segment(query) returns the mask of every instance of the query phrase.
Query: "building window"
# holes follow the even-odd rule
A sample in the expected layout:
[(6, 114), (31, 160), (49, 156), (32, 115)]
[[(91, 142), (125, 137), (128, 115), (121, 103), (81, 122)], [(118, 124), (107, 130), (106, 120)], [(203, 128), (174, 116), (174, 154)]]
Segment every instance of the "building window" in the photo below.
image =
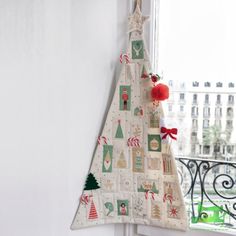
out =
[(229, 107), (228, 109), (227, 107), (227, 117), (228, 117), (232, 118), (233, 116), (233, 108)]
[(209, 82), (205, 82), (204, 85), (206, 87), (211, 87), (211, 83)]
[(180, 100), (184, 100), (185, 96), (185, 94), (184, 93), (180, 93), (179, 96)]
[(173, 85), (173, 81), (171, 80), (170, 79), (168, 83), (171, 88)]
[(194, 129), (198, 128), (198, 120), (197, 119), (193, 119), (192, 122), (192, 128), (196, 128)]
[(197, 94), (193, 94), (193, 103), (197, 103)]
[(221, 95), (218, 94), (217, 97), (216, 104), (221, 104)]
[(216, 119), (215, 122), (215, 126), (217, 126), (217, 127), (221, 128), (221, 120), (220, 119)]
[(192, 110), (191, 115), (194, 116), (198, 116), (198, 108), (194, 106), (193, 106), (191, 110)]
[(205, 119), (204, 121), (203, 119), (203, 128), (209, 128), (209, 120)]
[(228, 104), (233, 105), (234, 103), (234, 96), (233, 95), (229, 95), (228, 98)]
[(228, 145), (226, 151), (227, 149), (227, 153), (232, 154), (234, 153), (234, 146), (232, 145)]
[(185, 87), (185, 83), (181, 83), (180, 86), (181, 89), (184, 89)]
[(205, 117), (209, 117), (210, 115), (210, 108), (208, 107), (204, 107), (203, 110), (203, 116)]
[(233, 121), (231, 120), (227, 120), (226, 123), (226, 129), (232, 129), (233, 127)]
[(180, 112), (184, 112), (184, 106), (181, 105), (180, 108)]
[(180, 144), (178, 146), (179, 151), (182, 152), (183, 148), (183, 146), (184, 145)]
[(193, 142), (197, 142), (197, 132), (192, 132), (191, 135), (191, 141)]
[(210, 146), (208, 145), (204, 145), (203, 148), (203, 154), (205, 155), (209, 155), (210, 153)]
[(222, 108), (220, 107), (216, 107), (215, 110), (215, 117), (217, 118), (221, 118), (222, 116)]
[(230, 82), (228, 85), (229, 88), (234, 88), (234, 83)]
[(191, 154), (194, 155), (196, 154), (196, 147), (194, 143), (192, 146), (191, 144)]
[(168, 111), (171, 112), (172, 112), (172, 104), (169, 104), (168, 107)]
[(217, 84), (216, 82), (216, 87), (222, 87), (224, 85), (220, 82), (218, 82)]
[(194, 87), (199, 87), (199, 82), (195, 81), (192, 83), (193, 88)]
[(209, 95), (207, 93), (205, 96), (205, 104), (209, 104)]

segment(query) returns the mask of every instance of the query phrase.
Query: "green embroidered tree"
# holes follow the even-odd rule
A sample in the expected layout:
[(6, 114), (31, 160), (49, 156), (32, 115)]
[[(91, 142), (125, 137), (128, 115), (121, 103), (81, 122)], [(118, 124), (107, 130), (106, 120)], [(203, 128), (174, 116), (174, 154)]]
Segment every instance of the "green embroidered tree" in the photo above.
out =
[(124, 138), (123, 133), (120, 122), (120, 120), (118, 120), (118, 125), (115, 137), (118, 138)]
[(144, 79), (148, 77), (148, 75), (145, 65), (143, 65), (142, 71), (141, 78), (145, 78)]
[(98, 184), (97, 180), (96, 179), (92, 173), (89, 173), (88, 177), (87, 177), (85, 185), (84, 190), (90, 190), (99, 189), (100, 187)]
[(146, 191), (142, 185), (140, 185), (139, 189), (138, 187), (138, 192), (146, 192)]
[(158, 190), (156, 187), (155, 181), (154, 183), (153, 181), (152, 190), (153, 192), (157, 194), (158, 194), (159, 191)]

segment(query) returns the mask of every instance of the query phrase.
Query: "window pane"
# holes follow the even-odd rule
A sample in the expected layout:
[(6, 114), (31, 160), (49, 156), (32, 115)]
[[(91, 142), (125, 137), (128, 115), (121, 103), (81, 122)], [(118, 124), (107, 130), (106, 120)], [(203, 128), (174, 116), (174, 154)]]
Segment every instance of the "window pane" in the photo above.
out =
[[(179, 166), (184, 180), (183, 190), (188, 190), (191, 172), (195, 168), (183, 163), (192, 158), (194, 165), (205, 164), (212, 168), (208, 171), (204, 172), (201, 168), (195, 170), (203, 171), (197, 175), (193, 196), (187, 195), (186, 197), (189, 208), (191, 227), (225, 230), (236, 228), (236, 217), (229, 213), (236, 213), (232, 207), (236, 198), (236, 137), (235, 126), (236, 120), (234, 116), (235, 110), (234, 96), (236, 95), (235, 85), (236, 71), (236, 16), (235, 12), (236, 6), (236, 0), (200, 0), (196, 1), (182, 0), (160, 0), (159, 39), (159, 60), (158, 71), (163, 73), (163, 81), (174, 81), (170, 90), (173, 108), (180, 111), (175, 113), (168, 111), (168, 103), (163, 103), (168, 125), (179, 129), (178, 140), (184, 140), (184, 145), (173, 142), (173, 152), (178, 158), (185, 157)], [(208, 193), (209, 198), (213, 199), (214, 205), (210, 202), (205, 193), (200, 198), (203, 184)], [(226, 189), (221, 182), (225, 180), (228, 184), (232, 183), (232, 188)], [(222, 196), (216, 193), (213, 189), (217, 189)], [(204, 179), (204, 173), (208, 173)], [(217, 182), (216, 187), (212, 185)], [(229, 199), (221, 197), (227, 196)], [(215, 205), (219, 205), (218, 209)]]

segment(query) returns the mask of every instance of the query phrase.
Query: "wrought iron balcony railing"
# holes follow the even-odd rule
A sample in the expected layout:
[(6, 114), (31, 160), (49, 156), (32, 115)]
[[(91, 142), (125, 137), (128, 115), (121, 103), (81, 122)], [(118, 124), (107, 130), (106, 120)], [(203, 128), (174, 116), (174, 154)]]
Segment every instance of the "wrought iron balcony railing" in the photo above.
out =
[(189, 216), (192, 224), (201, 223), (205, 223), (223, 226), (236, 229), (236, 162), (221, 161), (215, 160), (186, 157), (176, 157), (181, 185), (183, 190), (188, 207)]

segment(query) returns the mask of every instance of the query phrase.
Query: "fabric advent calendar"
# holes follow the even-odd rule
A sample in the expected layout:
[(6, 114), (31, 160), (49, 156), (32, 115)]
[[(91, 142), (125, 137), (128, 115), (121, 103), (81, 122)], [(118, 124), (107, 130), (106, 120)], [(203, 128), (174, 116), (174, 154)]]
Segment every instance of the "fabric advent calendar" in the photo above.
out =
[[(171, 151), (171, 141), (176, 139), (177, 129), (172, 129), (165, 127), (164, 118), (161, 102), (163, 93), (158, 89), (165, 85), (160, 82), (160, 78), (152, 73), (143, 35), (143, 24), (147, 18), (142, 14), (138, 3), (134, 12), (129, 18), (129, 45), (126, 53), (119, 56), (122, 64), (122, 69), (102, 133), (99, 137), (97, 145), (90, 169), (85, 183), (84, 190), (80, 198), (80, 203), (70, 229), (76, 229), (110, 223), (125, 223), (142, 224), (182, 230), (187, 230), (187, 216), (183, 197), (178, 179), (176, 164)], [(154, 99), (156, 95), (161, 99)], [(157, 90), (153, 89), (156, 85)]]

